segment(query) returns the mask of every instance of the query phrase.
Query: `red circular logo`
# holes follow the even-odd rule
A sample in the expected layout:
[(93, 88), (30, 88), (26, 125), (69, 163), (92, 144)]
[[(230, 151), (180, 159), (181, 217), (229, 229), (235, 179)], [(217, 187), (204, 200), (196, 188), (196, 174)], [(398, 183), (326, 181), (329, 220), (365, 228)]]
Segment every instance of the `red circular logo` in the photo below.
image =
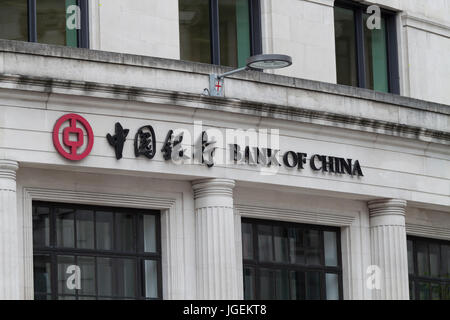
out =
[[(92, 149), (94, 141), (94, 137), (92, 129), (88, 121), (79, 115), (75, 114), (68, 114), (61, 117), (55, 124), (53, 132), (53, 142), (55, 147), (60, 154), (67, 159), (74, 161), (78, 161), (83, 159), (88, 156)], [(84, 131), (76, 126), (78, 121), (82, 126), (87, 134), (87, 146), (81, 154), (78, 154), (78, 150), (84, 145)], [(69, 152), (62, 146), (60, 139), (60, 130), (62, 125), (69, 120), (69, 126), (62, 130), (62, 143), (68, 148)], [(75, 140), (70, 139), (74, 134), (76, 138)]]

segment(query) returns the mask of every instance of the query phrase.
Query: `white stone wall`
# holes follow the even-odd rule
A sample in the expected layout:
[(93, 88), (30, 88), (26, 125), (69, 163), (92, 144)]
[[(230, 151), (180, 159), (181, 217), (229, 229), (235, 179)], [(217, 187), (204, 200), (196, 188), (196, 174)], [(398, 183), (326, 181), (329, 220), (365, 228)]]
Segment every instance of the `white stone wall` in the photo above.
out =
[(90, 4), (91, 20), (90, 18), (91, 38), (91, 49), (135, 54), (176, 59), (180, 58), (179, 43), (178, 0), (129, 0), (125, 1), (121, 0), (91, 0)]
[(292, 56), (293, 65), (288, 68), (276, 71), (276, 74), (327, 82), (336, 83), (335, 47), (334, 42), (334, 23), (333, 0), (308, 1), (298, 0), (261, 0), (262, 18), (263, 52), (286, 54)]
[[(380, 0), (366, 3), (374, 3), (398, 12), (398, 36), (401, 83), (401, 95), (442, 103), (449, 103), (450, 99), (449, 81), (450, 77), (450, 61), (447, 54), (450, 50), (450, 5), (448, 0), (425, 1), (421, 0)], [(264, 53), (281, 53), (291, 55), (294, 63), (290, 68), (279, 70), (274, 73), (300, 78), (336, 83), (336, 77), (333, 0), (261, 0), (263, 49)], [(178, 13), (178, 0), (154, 0), (150, 1), (140, 0), (91, 0), (91, 48), (101, 50), (177, 59), (180, 59)]]
[[(69, 111), (86, 115), (93, 128), (97, 141), (90, 157), (78, 165), (85, 167), (119, 169), (135, 172), (151, 171), (169, 174), (180, 174), (178, 166), (166, 165), (160, 152), (151, 164), (133, 156), (132, 135), (127, 138), (131, 141), (125, 146), (123, 162), (117, 163), (106, 140), (106, 134), (112, 131), (116, 118), (121, 118), (124, 125), (134, 130), (149, 122), (153, 124), (158, 137), (157, 149), (160, 150), (167, 132), (170, 128), (185, 128), (195, 140), (194, 121), (202, 121), (204, 128), (217, 128), (225, 137), (225, 129), (277, 129), (280, 133), (280, 149), (285, 151), (308, 152), (308, 160), (314, 153), (361, 160), (365, 178), (316, 173), (309, 170), (299, 171), (281, 167), (275, 181), (270, 175), (261, 175), (259, 168), (245, 167), (243, 171), (240, 167), (227, 168), (228, 178), (240, 180), (301, 188), (319, 189), (324, 191), (385, 198), (399, 198), (429, 205), (446, 206), (450, 204), (450, 176), (448, 152), (448, 145), (430, 144), (426, 141), (383, 135), (383, 131), (367, 132), (364, 126), (343, 128), (333, 125), (320, 126), (321, 122), (299, 124), (284, 120), (241, 114), (229, 114), (224, 118), (223, 113), (204, 109), (195, 102), (176, 102), (185, 105), (173, 105), (172, 100), (142, 95), (138, 101), (128, 101), (128, 97), (114, 93), (114, 86), (89, 92), (90, 98), (77, 88), (55, 87), (55, 92), (50, 94), (42, 92), (6, 90), (12, 86), (6, 81), (1, 91), (0, 128), (3, 138), (0, 148), (6, 148), (19, 162), (31, 159), (36, 163), (62, 165), (67, 164), (55, 151), (49, 134), (56, 120)], [(258, 82), (241, 78), (227, 80), (227, 93), (229, 98), (279, 105), (300, 109), (337, 113), (343, 116), (357, 117), (434, 130), (448, 131), (449, 115), (422, 111), (390, 104), (338, 95)], [(125, 84), (178, 92), (179, 88), (199, 95), (208, 80), (206, 75), (173, 70), (88, 61), (5, 52), (1, 55), (4, 61), (4, 73), (82, 81), (98, 82), (112, 85)], [(188, 165), (182, 174), (214, 178), (222, 175), (225, 166), (217, 166), (208, 170), (201, 165)]]

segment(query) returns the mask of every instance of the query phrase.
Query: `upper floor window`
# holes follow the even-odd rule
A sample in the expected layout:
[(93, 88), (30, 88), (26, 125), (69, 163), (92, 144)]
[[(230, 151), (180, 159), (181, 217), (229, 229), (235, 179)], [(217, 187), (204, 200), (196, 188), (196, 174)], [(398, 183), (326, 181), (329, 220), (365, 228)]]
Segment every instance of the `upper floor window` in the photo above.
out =
[(352, 1), (342, 0), (337, 0), (335, 4), (334, 12), (335, 34), (337, 81), (338, 84), (361, 87), (383, 92), (399, 93), (399, 80), (398, 63), (397, 42), (395, 20), (395, 13), (380, 9), (379, 24), (372, 29), (368, 27), (367, 23), (373, 13), (367, 14), (367, 6)]
[(67, 46), (88, 48), (89, 44), (88, 33), (88, 14), (87, 12), (88, 0), (0, 0), (0, 39), (4, 39), (26, 41)]
[(444, 241), (429, 239), (412, 237), (408, 237), (407, 243), (410, 299), (415, 300), (450, 300), (450, 241)]
[(342, 275), (340, 245), (340, 233), (338, 228), (305, 225), (281, 222), (243, 219), (242, 228), (244, 288), (244, 298), (250, 300), (256, 299), (269, 300), (318, 300), (322, 299), (337, 300), (342, 298)]
[(179, 0), (180, 47), (180, 57), (184, 60), (236, 67), (244, 66), (247, 58), (252, 55), (261, 53), (260, 0)]

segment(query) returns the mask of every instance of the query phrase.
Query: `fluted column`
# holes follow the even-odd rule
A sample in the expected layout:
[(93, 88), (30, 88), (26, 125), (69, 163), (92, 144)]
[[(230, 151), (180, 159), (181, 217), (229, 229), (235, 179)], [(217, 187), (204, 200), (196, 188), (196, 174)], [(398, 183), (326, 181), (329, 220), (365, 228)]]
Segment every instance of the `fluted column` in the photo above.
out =
[(235, 230), (233, 207), (233, 189), (235, 184), (233, 180), (223, 179), (209, 179), (192, 182), (192, 186), (194, 191), (196, 222), (196, 244), (197, 266), (197, 289), (198, 299), (238, 299), (238, 286), (236, 253)]
[(405, 210), (407, 204), (405, 200), (393, 199), (385, 199), (368, 202), (370, 218), (370, 227), (371, 247), (372, 265), (378, 266), (381, 272), (380, 285), (379, 290), (373, 289), (373, 299), (380, 300), (392, 299), (397, 300), (409, 299), (408, 278), (407, 253), (407, 248), (405, 222)]
[(9, 160), (0, 160), (0, 300), (19, 299), (20, 290), (19, 289), (19, 274), (18, 257), (19, 253), (18, 242), (18, 237), (20, 233), (18, 228), (17, 211), (16, 184), (16, 172), (18, 169), (18, 162)]

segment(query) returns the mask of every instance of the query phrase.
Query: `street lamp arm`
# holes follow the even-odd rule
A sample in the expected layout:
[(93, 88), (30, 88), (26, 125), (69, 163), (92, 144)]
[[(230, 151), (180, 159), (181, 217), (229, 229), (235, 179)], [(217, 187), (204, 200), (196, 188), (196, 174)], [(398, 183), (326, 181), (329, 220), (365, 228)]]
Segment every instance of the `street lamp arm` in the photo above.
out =
[(292, 63), (292, 59), (290, 56), (277, 54), (259, 54), (261, 55), (250, 56), (246, 61), (246, 66), (218, 75), (216, 74), (209, 74), (209, 96), (224, 97), (224, 86), (225, 84), (224, 79), (229, 76), (243, 71), (249, 70), (262, 69), (260, 70), (269, 69), (278, 69), (290, 66)]
[(226, 72), (217, 76), (217, 78), (221, 79), (231, 75), (237, 73), (251, 69), (247, 66), (245, 66), (228, 72)]

